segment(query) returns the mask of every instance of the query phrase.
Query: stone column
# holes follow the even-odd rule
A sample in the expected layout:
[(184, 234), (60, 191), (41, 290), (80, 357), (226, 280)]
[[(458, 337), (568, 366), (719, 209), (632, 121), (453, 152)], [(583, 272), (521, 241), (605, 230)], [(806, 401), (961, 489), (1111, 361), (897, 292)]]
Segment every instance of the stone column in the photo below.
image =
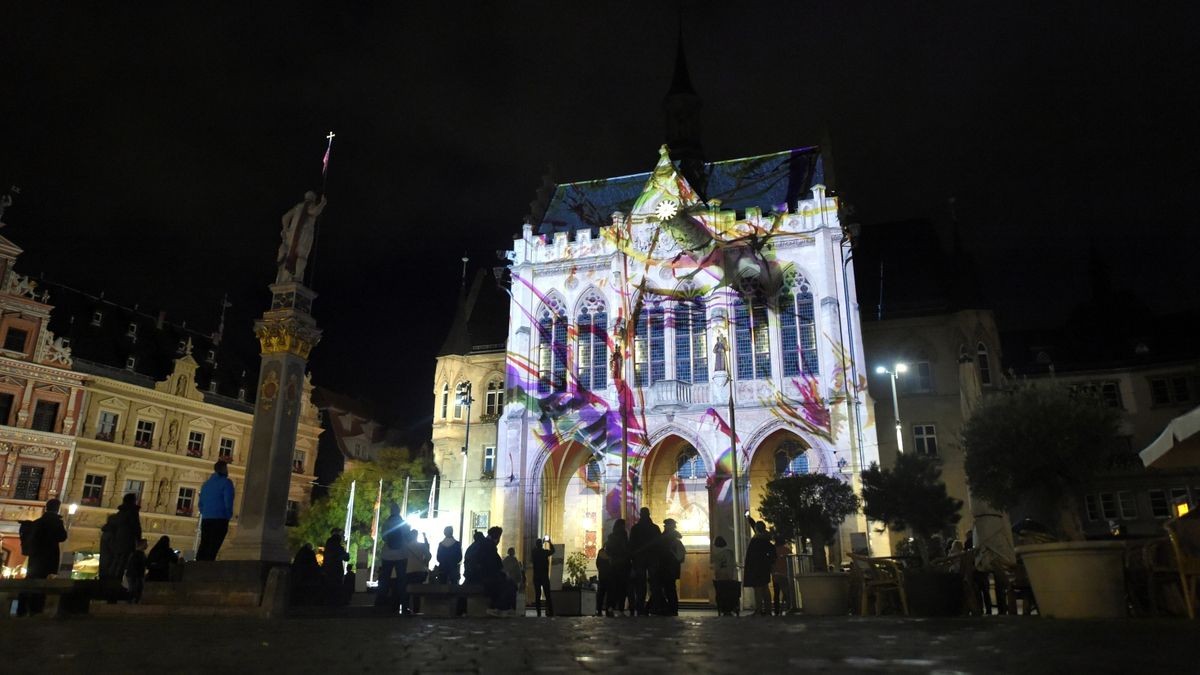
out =
[(311, 350), (319, 340), (321, 333), (311, 315), (311, 306), (316, 294), (298, 282), (271, 284), (272, 306), (255, 325), (255, 332), (260, 342), (262, 359), (240, 510), (235, 537), (221, 550), (221, 559), (285, 563), (290, 560), (285, 527), (286, 509), (292, 472), (292, 463), (302, 399), (307, 358)]

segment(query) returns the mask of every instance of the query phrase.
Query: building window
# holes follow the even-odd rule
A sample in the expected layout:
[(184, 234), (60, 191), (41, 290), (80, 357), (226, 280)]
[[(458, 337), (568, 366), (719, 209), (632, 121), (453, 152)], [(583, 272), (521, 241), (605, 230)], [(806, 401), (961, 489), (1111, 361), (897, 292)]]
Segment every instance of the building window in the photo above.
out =
[(128, 370), (134, 370), (136, 366), (137, 360), (135, 356), (128, 356), (125, 363), (125, 368)]
[(247, 389), (243, 386), (238, 388), (237, 396), (238, 400), (242, 401), (246, 401)]
[(977, 352), (976, 357), (980, 380), (981, 385), (988, 385), (992, 384), (991, 371), (991, 367), (988, 348), (982, 341), (977, 344)]
[(135, 432), (134, 446), (142, 448), (149, 448), (153, 445), (155, 425), (153, 421), (138, 419)]
[(195, 489), (191, 487), (180, 487), (178, 494), (176, 506), (176, 515), (188, 517), (192, 516), (193, 512), (195, 497)]
[(737, 377), (741, 379), (769, 378), (771, 374), (769, 328), (766, 302), (756, 295), (747, 299), (739, 294), (734, 303), (735, 342)]
[(138, 325), (132, 321), (128, 326), (126, 336), (132, 338), (135, 343), (138, 332)]
[(505, 395), (504, 384), (501, 380), (492, 380), (487, 386), (485, 404), (485, 414), (494, 416), (500, 414), (503, 408)]
[(809, 472), (808, 458), (805, 452), (781, 448), (775, 452), (775, 475), (780, 476), (803, 475)]
[(932, 392), (934, 388), (933, 383), (931, 364), (927, 361), (920, 361), (913, 364), (913, 377), (908, 379), (912, 384), (912, 391), (916, 392), (925, 393)]
[(287, 503), (285, 515), (285, 526), (290, 527), (298, 526), (299, 510), (299, 502), (292, 500), (288, 500)]
[(126, 480), (123, 492), (122, 494), (132, 494), (136, 495), (136, 502), (140, 507), (142, 500), (145, 483), (141, 480)]
[(4, 338), (3, 347), (5, 350), (24, 353), (28, 336), (28, 332), (24, 330), (15, 328), (9, 328)]
[(607, 318), (606, 305), (602, 297), (596, 291), (586, 295), (577, 317), (578, 339), (577, 361), (578, 381), (580, 386), (589, 390), (604, 389), (607, 385), (608, 352), (607, 343)]
[(1133, 493), (1128, 491), (1122, 491), (1118, 493), (1118, 502), (1121, 518), (1129, 520), (1138, 518), (1136, 500)]
[(707, 469), (702, 458), (694, 448), (687, 448), (680, 453), (676, 459), (677, 469), (676, 474), (677, 478), (686, 480), (693, 479), (704, 479), (708, 477)]
[(101, 326), (103, 318), (103, 312), (99, 311), (94, 311), (92, 316), (91, 325), (94, 326)]
[(488, 529), (490, 525), (490, 511), (483, 511), (481, 512), (472, 512), (472, 516), (471, 521), (473, 530), (480, 530), (480, 531)]
[(57, 402), (43, 400), (36, 403), (32, 423), (32, 429), (39, 431), (50, 432), (55, 431), (60, 404)]
[(189, 434), (186, 448), (188, 457), (202, 457), (205, 436), (203, 432), (195, 431), (190, 431)]
[(1154, 489), (1149, 491), (1149, 496), (1152, 516), (1156, 518), (1168, 518), (1172, 515), (1170, 505), (1167, 499), (1165, 491), (1160, 489)]
[(1190, 503), (1188, 489), (1185, 487), (1176, 487), (1170, 489), (1170, 503), (1173, 516), (1174, 514), (1174, 506), (1181, 503)]
[(8, 425), (10, 419), (13, 406), (16, 398), (10, 393), (0, 393), (0, 425)]
[(1119, 383), (1115, 381), (1106, 381), (1102, 382), (1089, 382), (1073, 385), (1070, 389), (1074, 392), (1095, 398), (1098, 401), (1102, 402), (1105, 406), (1120, 409), (1123, 407), (1121, 401)]
[(218, 459), (225, 462), (229, 463), (233, 462), (233, 458), (235, 446), (235, 439), (225, 437), (219, 438), (219, 444)]
[(539, 345), (538, 356), (539, 378), (538, 388), (539, 394), (565, 390), (566, 382), (567, 340), (568, 331), (564, 308), (560, 299), (555, 296), (548, 299), (538, 317)]
[(305, 472), (306, 452), (303, 450), (298, 449), (294, 451), (293, 460), (293, 467), (292, 469), (294, 473), (301, 474)]
[(40, 489), (44, 473), (44, 467), (34, 466), (20, 466), (13, 496), (15, 500), (40, 500)]
[(444, 383), (442, 388), (441, 399), (441, 405), (440, 416), (442, 419), (446, 419), (448, 415), (448, 410), (450, 391), (449, 383)]
[(102, 475), (88, 474), (85, 476), (81, 498), (81, 504), (89, 506), (100, 506), (102, 502), (106, 477)]
[(119, 420), (119, 416), (117, 413), (108, 411), (101, 411), (99, 415), (96, 439), (110, 442), (114, 440)]
[(1096, 495), (1092, 494), (1087, 494), (1085, 497), (1085, 509), (1088, 520), (1093, 522), (1100, 520), (1100, 513)]
[(585, 478), (588, 483), (599, 483), (603, 477), (604, 473), (602, 464), (597, 459), (592, 459), (587, 464), (585, 468)]
[(914, 425), (914, 445), (917, 453), (923, 455), (934, 457), (938, 455), (937, 443), (935, 425)]
[(1099, 499), (1101, 508), (1101, 512), (1104, 519), (1116, 519), (1119, 515), (1116, 497), (1115, 493), (1099, 493)]
[(1168, 405), (1187, 402), (1192, 399), (1187, 376), (1171, 376), (1173, 377), (1154, 378), (1150, 380), (1153, 405)]
[(674, 310), (676, 379), (688, 383), (699, 384), (708, 382), (707, 314), (703, 298), (696, 297), (676, 303)]
[(178, 342), (176, 350), (177, 354), (181, 355), (185, 353), (187, 349), (187, 339), (182, 339)]
[(818, 373), (816, 332), (813, 297), (807, 282), (803, 277), (797, 276), (792, 286), (784, 291), (780, 298), (780, 334), (784, 376), (814, 375)]
[(462, 419), (465, 400), (460, 396), (460, 392), (466, 392), (467, 383), (465, 381), (461, 381), (455, 386), (454, 417), (456, 419)]
[(484, 477), (494, 477), (495, 472), (496, 454), (496, 450), (495, 446), (485, 446), (484, 450), (482, 470)]
[(210, 393), (217, 393), (218, 389), (218, 382), (215, 376), (210, 379), (208, 385), (208, 389)]
[(216, 366), (216, 355), (215, 350), (208, 350), (206, 354), (205, 360), (209, 366)]
[(654, 298), (644, 306), (636, 324), (634, 354), (635, 385), (644, 386), (665, 379), (665, 313), (660, 301)]

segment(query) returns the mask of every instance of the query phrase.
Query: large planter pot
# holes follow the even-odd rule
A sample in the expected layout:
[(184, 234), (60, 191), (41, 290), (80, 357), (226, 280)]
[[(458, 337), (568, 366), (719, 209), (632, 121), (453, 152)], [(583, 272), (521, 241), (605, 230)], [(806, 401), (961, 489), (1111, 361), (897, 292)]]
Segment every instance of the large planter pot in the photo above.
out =
[(917, 616), (957, 616), (962, 614), (964, 599), (963, 576), (957, 573), (920, 570), (907, 570), (904, 574), (904, 585), (910, 614)]
[(1058, 618), (1118, 618), (1127, 616), (1127, 601), (1125, 591), (1123, 564), (1125, 545), (1118, 541), (1084, 541), (1016, 546), (1016, 552), (1024, 564), (1041, 615)]
[(581, 616), (594, 614), (596, 607), (596, 591), (588, 589), (580, 589), (576, 590), (566, 590), (550, 591), (555, 616)]
[(819, 572), (796, 575), (795, 579), (800, 595), (800, 602), (804, 614), (825, 616), (846, 615), (848, 610), (849, 575), (840, 572)]

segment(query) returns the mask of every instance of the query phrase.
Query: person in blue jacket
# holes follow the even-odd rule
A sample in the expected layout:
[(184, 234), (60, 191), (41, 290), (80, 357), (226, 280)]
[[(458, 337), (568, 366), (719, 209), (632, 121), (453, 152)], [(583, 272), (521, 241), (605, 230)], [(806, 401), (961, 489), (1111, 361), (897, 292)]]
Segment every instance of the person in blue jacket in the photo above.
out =
[(217, 461), (214, 466), (214, 473), (201, 487), (199, 499), (199, 507), (201, 518), (201, 535), (196, 560), (215, 560), (218, 552), (227, 534), (229, 522), (233, 514), (234, 492), (233, 482), (229, 479), (227, 466), (224, 461)]

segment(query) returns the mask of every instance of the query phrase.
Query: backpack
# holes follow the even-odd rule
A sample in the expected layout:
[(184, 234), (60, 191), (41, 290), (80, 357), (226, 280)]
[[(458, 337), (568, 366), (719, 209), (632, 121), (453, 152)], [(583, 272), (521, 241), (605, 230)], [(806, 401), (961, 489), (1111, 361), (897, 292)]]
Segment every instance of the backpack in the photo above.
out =
[(21, 550), (21, 554), (28, 557), (33, 554), (35, 546), (35, 539), (37, 527), (37, 521), (31, 520), (21, 520), (19, 526), (19, 535)]

